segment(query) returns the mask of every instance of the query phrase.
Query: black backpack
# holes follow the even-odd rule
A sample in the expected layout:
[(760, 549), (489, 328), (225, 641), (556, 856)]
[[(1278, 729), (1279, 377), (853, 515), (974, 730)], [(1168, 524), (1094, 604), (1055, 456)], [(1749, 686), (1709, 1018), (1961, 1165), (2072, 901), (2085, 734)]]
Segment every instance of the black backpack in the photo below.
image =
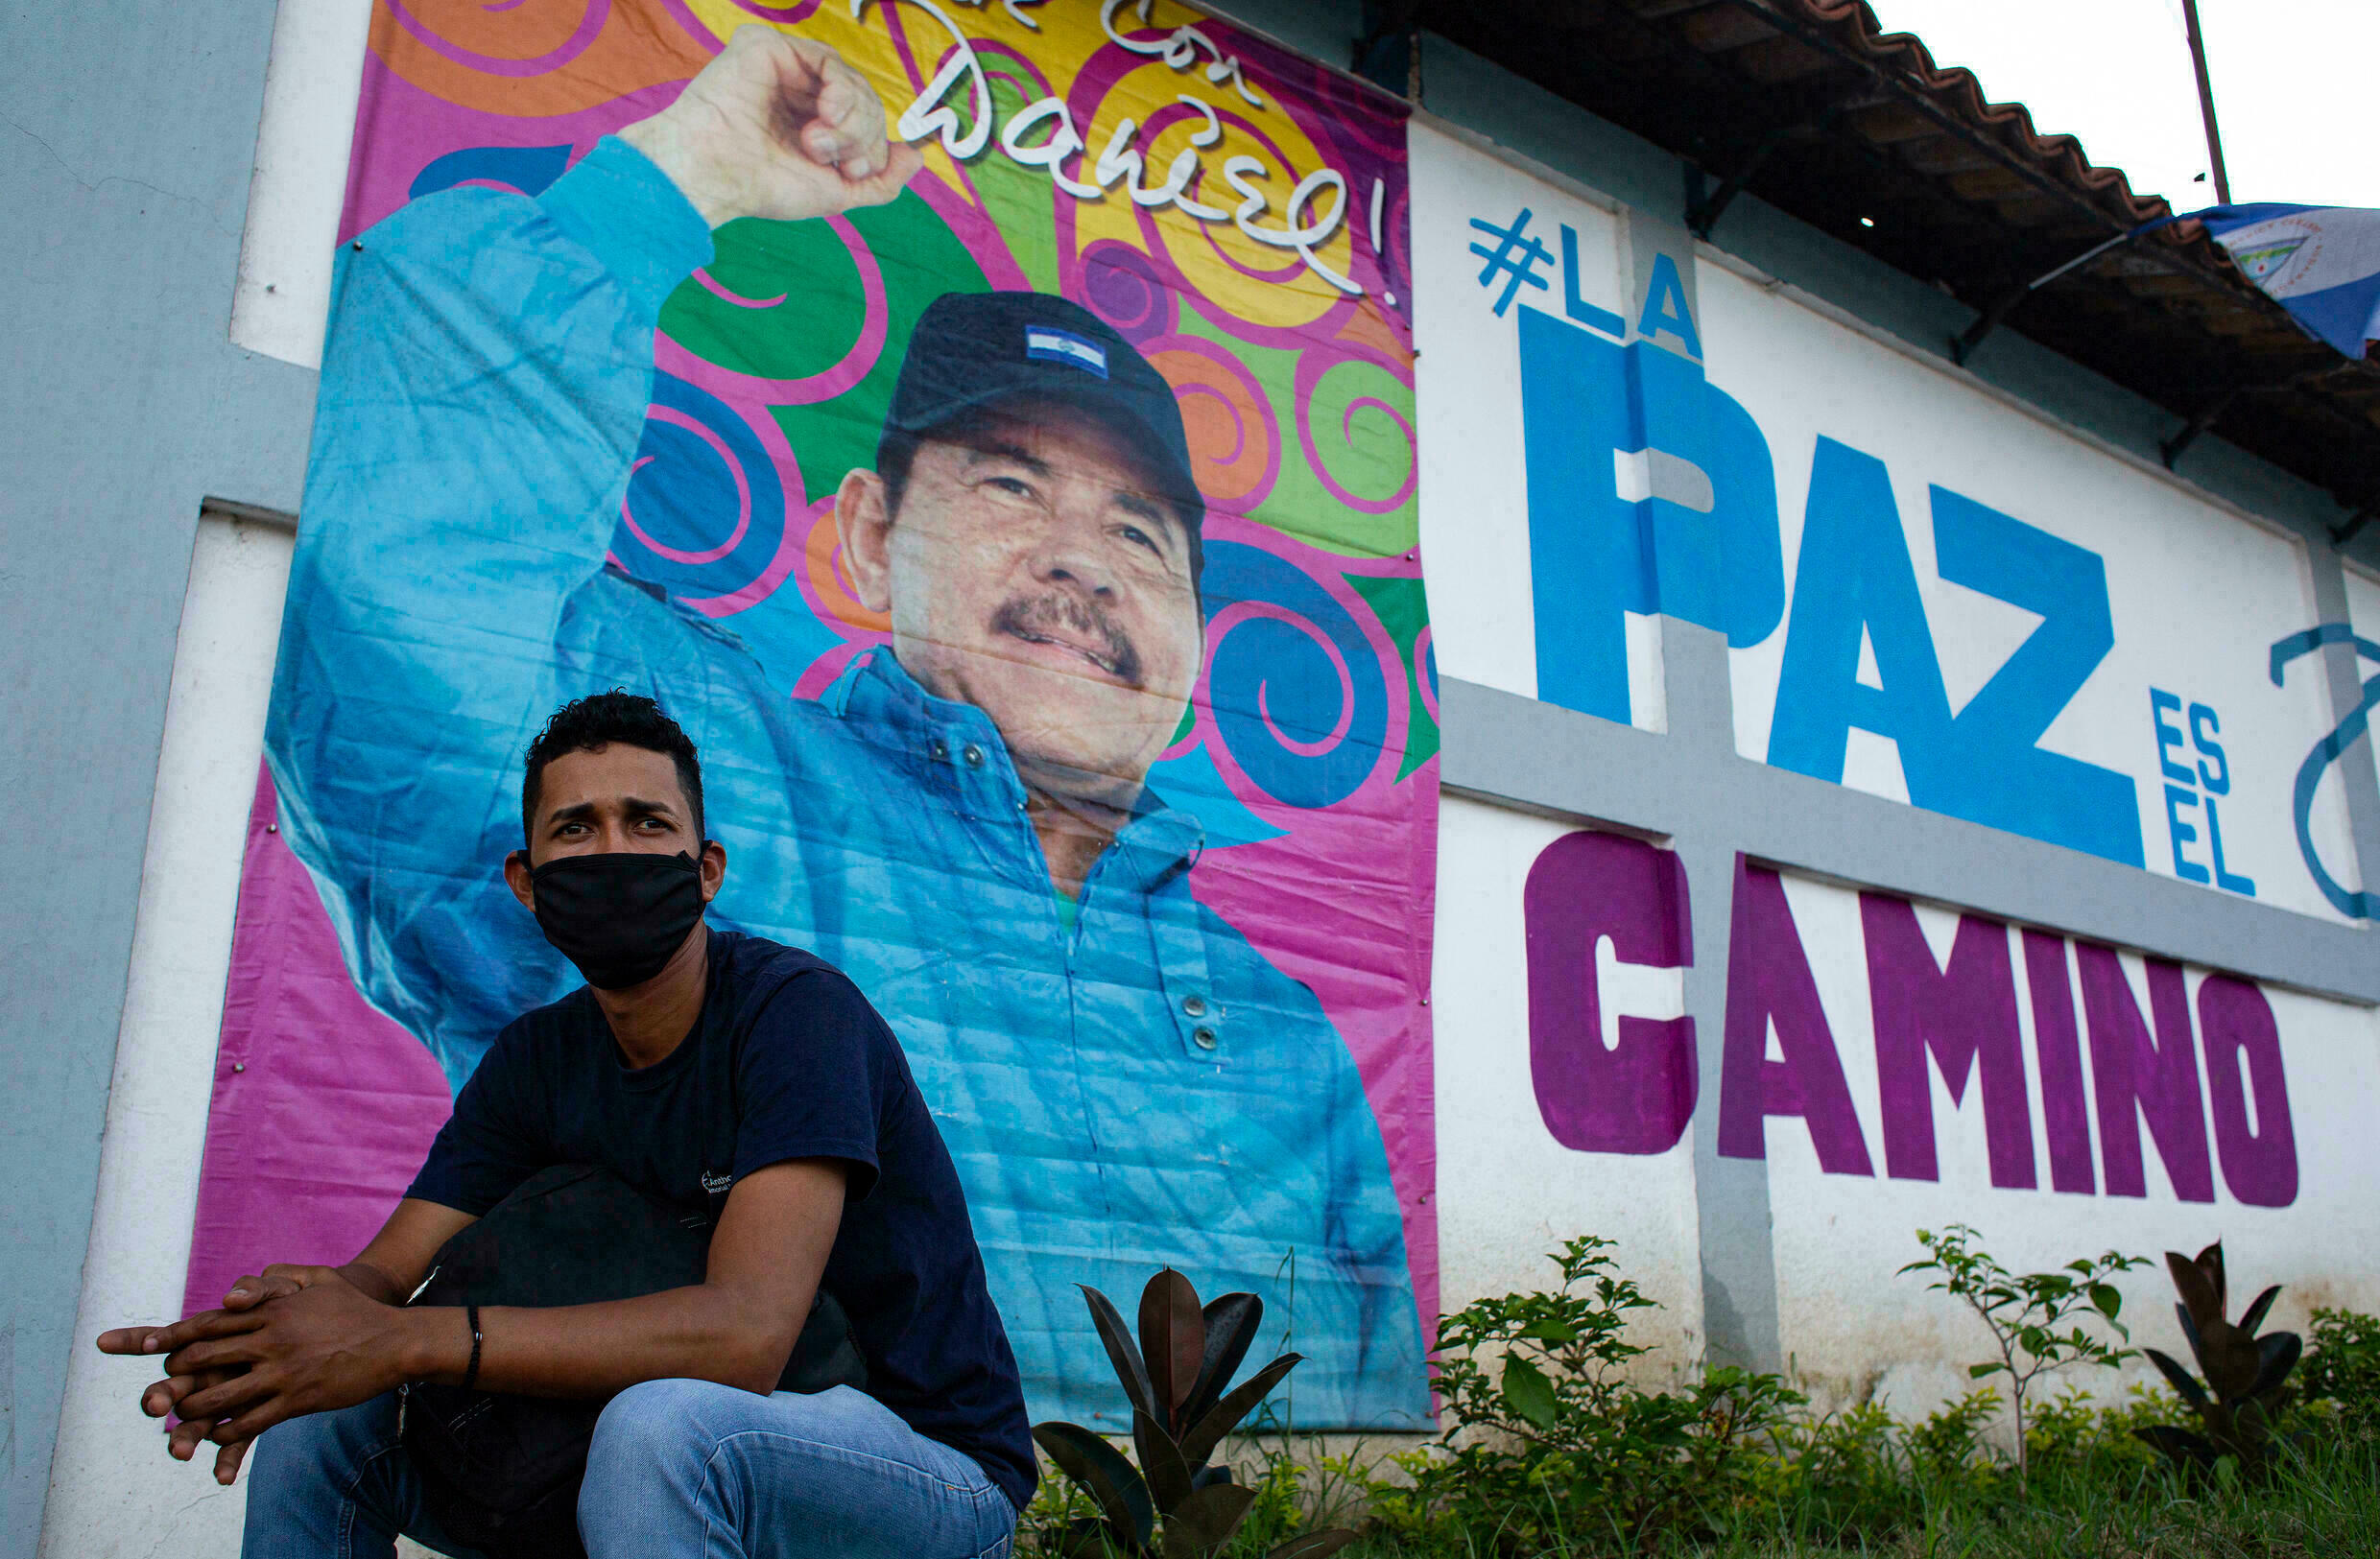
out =
[[(447, 1241), (413, 1304), (552, 1307), (627, 1299), (703, 1281), (712, 1216), (669, 1205), (593, 1166), (555, 1166), (536, 1173), (490, 1212)], [(495, 1559), (585, 1559), (576, 1522), (576, 1506), (592, 1434), (605, 1402), (546, 1399), (418, 1382), (400, 1387), (399, 1435), (420, 1476), (426, 1509), (450, 1537)], [(841, 1307), (821, 1287), (776, 1389), (815, 1393), (843, 1383), (864, 1388), (868, 1373)]]

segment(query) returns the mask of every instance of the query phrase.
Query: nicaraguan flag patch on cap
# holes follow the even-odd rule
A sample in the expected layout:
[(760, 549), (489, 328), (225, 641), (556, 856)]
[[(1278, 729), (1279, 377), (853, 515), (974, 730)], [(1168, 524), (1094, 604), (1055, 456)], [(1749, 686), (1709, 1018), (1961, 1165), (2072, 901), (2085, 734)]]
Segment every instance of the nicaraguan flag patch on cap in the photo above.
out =
[(1029, 326), (1026, 331), (1026, 354), (1029, 359), (1061, 362), (1092, 373), (1104, 380), (1108, 377), (1107, 353), (1102, 345), (1080, 335), (1047, 326)]

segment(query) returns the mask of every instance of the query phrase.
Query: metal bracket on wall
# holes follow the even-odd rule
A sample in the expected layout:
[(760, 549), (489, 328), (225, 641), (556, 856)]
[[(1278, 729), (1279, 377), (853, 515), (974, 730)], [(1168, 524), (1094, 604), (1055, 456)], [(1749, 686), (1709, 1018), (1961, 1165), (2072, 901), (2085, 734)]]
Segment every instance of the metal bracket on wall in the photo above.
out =
[(2285, 392), (2299, 390), (2334, 371), (2334, 366), (2325, 366), (2266, 383), (2236, 383), (2221, 390), (2172, 437), (2159, 442), (2164, 463), (2169, 470), (2174, 469), (2180, 455), (2222, 417), (2242, 395), (2249, 393)]
[(1801, 122), (1773, 128), (1763, 134), (1736, 169), (1706, 196), (1699, 194), (1699, 179), (1691, 186), (1684, 218), (1686, 226), (1700, 239), (1706, 240), (1720, 217), (1774, 152), (1790, 141), (1816, 136), (1826, 130), (1849, 104), (1841, 100), (1811, 118)]
[(1373, 0), (1363, 7), (1364, 31), (1352, 40), (1349, 69), (1354, 74), (1417, 104), (1421, 102), (1420, 0)]
[(2114, 248), (2130, 243), (2148, 227), (2137, 227), (2104, 241), (2082, 254), (1992, 301), (1966, 331), (1951, 341), (1950, 354), (1954, 362), (1963, 366), (1981, 343), (2002, 324), (2014, 308), (2035, 291), (2086, 265)]
[(2243, 391), (2243, 387), (2234, 387), (2223, 391), (2191, 418), (2173, 437), (2160, 441), (2159, 446), (2164, 465), (2170, 470), (2174, 469), (2179, 457), (2225, 413)]

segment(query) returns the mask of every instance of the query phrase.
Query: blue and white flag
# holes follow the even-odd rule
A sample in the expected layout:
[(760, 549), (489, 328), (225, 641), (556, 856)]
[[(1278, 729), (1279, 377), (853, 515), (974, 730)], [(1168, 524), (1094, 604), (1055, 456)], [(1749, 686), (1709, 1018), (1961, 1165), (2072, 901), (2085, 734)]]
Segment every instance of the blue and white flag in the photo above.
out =
[(2267, 202), (2211, 207), (2175, 219), (2199, 221), (2246, 273), (2313, 333), (2350, 358), (2362, 359), (2368, 341), (2380, 338), (2380, 210)]

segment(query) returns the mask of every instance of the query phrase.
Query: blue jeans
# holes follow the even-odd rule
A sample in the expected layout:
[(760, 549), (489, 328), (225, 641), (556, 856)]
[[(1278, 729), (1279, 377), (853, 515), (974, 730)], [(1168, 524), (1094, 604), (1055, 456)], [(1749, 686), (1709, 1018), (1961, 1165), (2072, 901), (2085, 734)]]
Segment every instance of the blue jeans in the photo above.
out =
[[(699, 1380), (662, 1380), (632, 1386), (607, 1405), (595, 1429), (578, 1520), (590, 1559), (799, 1559), (813, 1554), (893, 1559), (1007, 1559), (1017, 1511), (970, 1456), (918, 1434), (875, 1400), (846, 1386), (811, 1396), (781, 1392), (766, 1397)], [(390, 1559), (399, 1533), (458, 1559), (476, 1557), (441, 1534), (423, 1509), (418, 1477), (397, 1439), (395, 1398), (391, 1394), (345, 1410), (291, 1420), (262, 1434), (251, 1450), (243, 1559)]]

